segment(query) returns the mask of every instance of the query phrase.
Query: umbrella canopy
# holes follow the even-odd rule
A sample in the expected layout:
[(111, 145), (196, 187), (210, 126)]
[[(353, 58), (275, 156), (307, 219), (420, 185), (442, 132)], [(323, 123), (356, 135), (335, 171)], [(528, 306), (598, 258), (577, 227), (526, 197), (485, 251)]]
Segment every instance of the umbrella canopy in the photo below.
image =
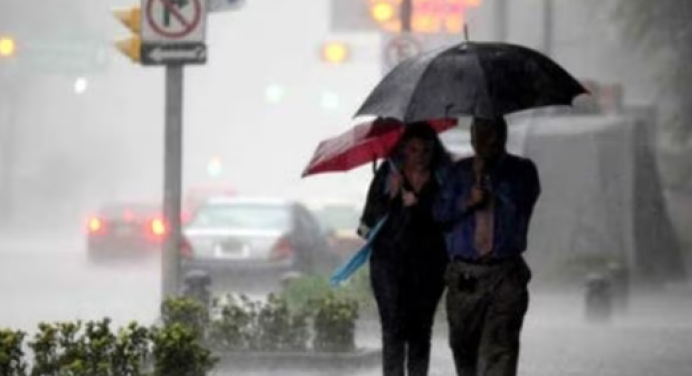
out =
[(492, 119), (527, 109), (557, 105), (571, 105), (575, 97), (587, 92), (581, 84), (559, 65), (539, 52), (526, 47), (505, 43), (464, 42), (459, 44), (442, 48), (418, 55), (404, 61), (394, 68), (374, 89), (357, 112), (355, 116), (370, 115), (393, 118), (406, 122), (454, 117), (468, 115)]
[[(347, 171), (378, 159), (387, 157), (395, 146), (404, 132), (406, 124), (394, 119), (379, 118), (372, 121), (361, 123), (341, 134), (320, 142), (310, 162), (303, 172), (303, 177), (320, 173), (331, 172), (340, 172)], [(438, 133), (450, 129), (456, 125), (456, 119), (429, 120), (428, 122)]]

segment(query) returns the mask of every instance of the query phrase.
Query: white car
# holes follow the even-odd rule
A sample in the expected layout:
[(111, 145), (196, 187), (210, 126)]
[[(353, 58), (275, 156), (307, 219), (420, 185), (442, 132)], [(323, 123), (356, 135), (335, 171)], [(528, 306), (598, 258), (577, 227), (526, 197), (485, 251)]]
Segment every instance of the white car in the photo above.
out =
[(229, 283), (242, 291), (258, 286), (275, 287), (284, 276), (297, 273), (308, 274), (329, 273), (337, 266), (340, 259), (330, 247), (326, 234), (311, 212), (297, 201), (269, 198), (235, 197), (211, 198), (199, 207), (187, 223), (183, 231), (191, 250), (182, 263), (183, 271), (200, 270), (208, 272), (212, 278), (212, 284), (221, 283)]

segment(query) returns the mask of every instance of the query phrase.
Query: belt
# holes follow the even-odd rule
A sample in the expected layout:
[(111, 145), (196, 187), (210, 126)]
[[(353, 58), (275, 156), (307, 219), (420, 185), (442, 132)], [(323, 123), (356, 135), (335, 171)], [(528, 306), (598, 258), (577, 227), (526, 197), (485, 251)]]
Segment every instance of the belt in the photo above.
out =
[(453, 262), (458, 262), (471, 265), (478, 265), (489, 266), (503, 264), (512, 261), (516, 260), (521, 256), (500, 258), (495, 257), (473, 258), (464, 257), (458, 256), (454, 256), (452, 259)]

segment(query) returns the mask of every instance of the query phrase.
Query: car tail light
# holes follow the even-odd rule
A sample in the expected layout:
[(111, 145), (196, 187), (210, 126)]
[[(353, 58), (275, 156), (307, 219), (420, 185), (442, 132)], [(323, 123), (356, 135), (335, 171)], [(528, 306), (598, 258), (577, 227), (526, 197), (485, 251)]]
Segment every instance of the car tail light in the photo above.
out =
[(150, 225), (150, 229), (153, 235), (160, 237), (166, 235), (167, 229), (165, 224), (163, 220), (159, 219), (155, 219), (151, 221)]
[(98, 218), (90, 218), (88, 222), (88, 229), (90, 233), (99, 233), (104, 231), (104, 224), (102, 220)]
[(283, 236), (276, 242), (272, 248), (271, 254), (270, 258), (277, 260), (281, 260), (286, 259), (291, 257), (295, 254), (295, 250), (292, 243), (288, 237)]

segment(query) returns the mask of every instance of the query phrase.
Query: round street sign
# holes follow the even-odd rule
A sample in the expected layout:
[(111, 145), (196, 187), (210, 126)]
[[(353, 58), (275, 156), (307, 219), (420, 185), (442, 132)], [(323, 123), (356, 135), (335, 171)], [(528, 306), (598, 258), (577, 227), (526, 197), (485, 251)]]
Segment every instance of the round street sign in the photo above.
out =
[(207, 0), (147, 0), (146, 11), (146, 19), (153, 32), (164, 38), (171, 39), (177, 39), (184, 38), (195, 31), (198, 27), (202, 18), (202, 8), (201, 1)]
[(384, 56), (385, 64), (389, 70), (390, 69), (405, 60), (422, 52), (423, 48), (422, 43), (413, 36), (407, 34), (403, 34), (395, 37), (386, 44), (384, 51)]

